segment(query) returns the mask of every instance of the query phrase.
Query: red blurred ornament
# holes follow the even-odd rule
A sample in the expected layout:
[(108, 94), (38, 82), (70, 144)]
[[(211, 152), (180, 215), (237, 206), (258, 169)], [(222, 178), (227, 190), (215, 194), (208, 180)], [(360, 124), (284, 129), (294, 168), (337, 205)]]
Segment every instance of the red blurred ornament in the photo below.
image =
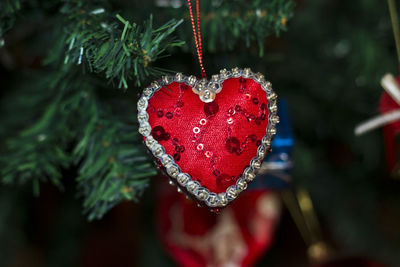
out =
[(255, 263), (265, 252), (271, 246), (281, 209), (280, 200), (275, 192), (267, 191), (252, 191), (246, 192), (234, 203), (217, 214), (198, 207), (196, 203), (186, 198), (164, 183), (161, 188), (162, 189), (157, 210), (157, 225), (160, 238), (164, 247), (176, 262), (181, 266), (249, 266)]
[[(395, 121), (391, 123), (384, 126), (383, 129), (384, 138), (388, 167), (392, 173), (396, 172), (395, 168), (400, 159), (400, 151), (397, 151), (398, 147), (396, 144), (396, 138), (400, 131), (400, 121)], [(400, 109), (400, 105), (396, 102), (394, 98), (387, 93), (389, 92), (384, 91), (381, 96), (379, 104), (379, 111), (384, 114), (395, 111)], [(400, 80), (400, 75), (397, 78), (397, 86)]]

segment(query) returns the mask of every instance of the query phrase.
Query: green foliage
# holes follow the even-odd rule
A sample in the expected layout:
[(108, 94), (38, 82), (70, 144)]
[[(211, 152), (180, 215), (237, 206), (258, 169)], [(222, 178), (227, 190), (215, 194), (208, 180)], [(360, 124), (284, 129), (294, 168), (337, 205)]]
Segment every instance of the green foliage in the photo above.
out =
[[(155, 170), (144, 154), (144, 149), (138, 140), (140, 140), (136, 125), (131, 122), (123, 122), (120, 117), (115, 117), (104, 111), (96, 101), (90, 101), (85, 109), (87, 113), (84, 117), (79, 135), (80, 139), (74, 148), (72, 156), (77, 164), (80, 162), (78, 172), (79, 175), (77, 179), (79, 192), (84, 196), (84, 206), (85, 212), (89, 213), (89, 220), (101, 218), (111, 207), (124, 200), (137, 200), (147, 186), (149, 177), (156, 174)], [(87, 95), (85, 97), (90, 99), (92, 97)]]
[(5, 32), (11, 28), (15, 21), (15, 13), (19, 10), (21, 9), (21, 1), (19, 0), (2, 0), (0, 3), (0, 46), (1, 48), (4, 44), (4, 40), (2, 38)]
[(154, 77), (163, 73), (161, 69), (151, 66), (151, 63), (155, 61), (163, 55), (169, 48), (183, 45), (184, 42), (175, 40), (172, 34), (182, 22), (182, 20), (177, 21), (173, 19), (158, 28), (154, 29), (153, 24), (153, 18), (151, 15), (149, 20), (143, 22), (143, 26), (127, 21), (117, 14), (115, 18), (111, 18), (109, 13), (103, 8), (84, 1), (71, 1), (64, 5), (61, 10), (67, 19), (66, 24), (64, 28), (66, 33), (67, 51), (64, 63), (72, 61), (80, 65), (84, 60), (91, 72), (103, 72), (106, 78), (112, 80), (118, 80), (118, 87), (128, 88), (128, 80), (134, 79), (136, 85), (140, 86), (142, 81), (150, 76)]
[[(212, 52), (231, 50), (241, 42), (245, 41), (246, 47), (250, 47), (252, 41), (256, 41), (259, 46), (259, 55), (263, 57), (264, 51), (264, 44), (267, 37), (273, 34), (278, 35), (281, 31), (285, 31), (287, 22), (293, 15), (294, 2), (285, 0), (276, 0), (266, 1), (262, 0), (250, 1), (235, 0), (231, 1), (200, 1), (201, 31), (205, 46)], [(185, 17), (188, 17), (187, 12), (187, 6), (184, 5), (174, 13), (178, 14), (186, 14)], [(191, 28), (186, 26), (186, 35), (191, 36)]]

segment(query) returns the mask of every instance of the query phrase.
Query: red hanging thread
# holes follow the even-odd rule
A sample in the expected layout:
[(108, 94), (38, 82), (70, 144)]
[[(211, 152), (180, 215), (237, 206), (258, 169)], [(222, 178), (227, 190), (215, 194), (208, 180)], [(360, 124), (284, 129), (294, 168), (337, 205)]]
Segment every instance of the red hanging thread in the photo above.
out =
[(197, 53), (203, 79), (204, 78), (206, 78), (206, 73), (203, 65), (202, 52), (202, 45), (200, 27), (200, 23), (199, 4), (199, 0), (196, 0), (197, 24), (197, 30), (196, 32), (196, 28), (193, 15), (191, 0), (188, 0), (188, 4), (190, 15), (195, 43)]

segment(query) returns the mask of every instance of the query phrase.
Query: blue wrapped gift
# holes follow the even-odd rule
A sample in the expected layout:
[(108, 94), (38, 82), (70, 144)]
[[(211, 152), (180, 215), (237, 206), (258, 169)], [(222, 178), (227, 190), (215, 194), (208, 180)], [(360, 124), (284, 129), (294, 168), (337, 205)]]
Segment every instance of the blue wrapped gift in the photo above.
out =
[(267, 155), (257, 176), (250, 186), (251, 189), (276, 189), (281, 190), (289, 187), (291, 179), (291, 169), (293, 168), (292, 151), (294, 144), (294, 139), (289, 116), (287, 101), (283, 100), (278, 100), (278, 115), (280, 119), (280, 122), (277, 126), (277, 133), (274, 138), (272, 144), (272, 153)]

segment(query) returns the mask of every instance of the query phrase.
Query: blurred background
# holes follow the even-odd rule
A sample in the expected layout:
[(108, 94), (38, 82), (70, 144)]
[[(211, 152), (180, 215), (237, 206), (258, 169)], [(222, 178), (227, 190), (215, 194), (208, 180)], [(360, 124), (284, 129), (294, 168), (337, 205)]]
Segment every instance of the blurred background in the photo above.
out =
[[(260, 33), (262, 29), (254, 29), (254, 36), (269, 36), (262, 43), (251, 37), (247, 39), (227, 33), (223, 35), (207, 23), (211, 18), (204, 16), (202, 31), (205, 64), (208, 74), (218, 73), (220, 69), (247, 65), (253, 70), (266, 74), (281, 98), (287, 101), (295, 142), (292, 154), (294, 165), (291, 175), (294, 186), (305, 188), (310, 194), (322, 231), (321, 237), (333, 253), (329, 261), (344, 258), (358, 257), (369, 262), (373, 260), (383, 265), (345, 265), (339, 261), (330, 266), (400, 266), (400, 182), (388, 169), (382, 128), (358, 137), (354, 135), (354, 127), (359, 123), (377, 114), (380, 98), (383, 92), (380, 81), (384, 73), (398, 74), (398, 62), (387, 1), (370, 0), (346, 1), (324, 0), (297, 0), (293, 2), (283, 1), (265, 1), (283, 3), (285, 17), (279, 18), (282, 27), (269, 26), (270, 33)], [(56, 62), (65, 62), (65, 55), (71, 40), (66, 37), (57, 45), (58, 37), (53, 32), (65, 33), (53, 22), (69, 11), (67, 7), (58, 15), (59, 5), (46, 1), (23, 1), (15, 16), (2, 16), (3, 45), (0, 49), (0, 148), (3, 182), (0, 186), (0, 266), (176, 266), (157, 234), (161, 218), (155, 214), (160, 205), (160, 183), (165, 177), (152, 175), (154, 171), (149, 170), (148, 186), (138, 201), (125, 201), (139, 196), (123, 198), (104, 209), (112, 208), (101, 219), (87, 220), (93, 210), (82, 205), (92, 187), (92, 183), (83, 184), (75, 178), (84, 176), (80, 167), (83, 161), (60, 157), (60, 149), (68, 152), (74, 149), (70, 139), (55, 149), (53, 143), (31, 154), (29, 139), (20, 139), (21, 131), (37, 122), (57, 97), (46, 89), (53, 81), (53, 76), (73, 71)], [(180, 1), (120, 1), (109, 1), (108, 9), (139, 24), (153, 13), (153, 23), (158, 27), (172, 18), (184, 20), (173, 34), (179, 40), (184, 40), (187, 44), (169, 49), (170, 56), (158, 59), (153, 65), (170, 70), (199, 75), (187, 9)], [(310, 259), (308, 248), (286, 206), (282, 205), (280, 218), (272, 232), (272, 243), (261, 256), (256, 266), (322, 266)], [(129, 89), (117, 89), (119, 82), (107, 83), (103, 74), (90, 74), (90, 66), (76, 64), (79, 59), (75, 58), (74, 67), (84, 78), (76, 88), (85, 88), (89, 82), (95, 84), (98, 101), (117, 118), (135, 118), (137, 93), (142, 89), (135, 81), (136, 77), (128, 77)], [(55, 144), (59, 145), (57, 138), (79, 133), (79, 128), (85, 123), (75, 121), (89, 113), (88, 109), (80, 108), (72, 118), (68, 118), (69, 127), (59, 126), (65, 122), (57, 117), (49, 123), (54, 127)], [(57, 181), (41, 178), (32, 182), (34, 174), (41, 176), (40, 168), (51, 162), (71, 161), (75, 163), (61, 166), (57, 172)], [(226, 1), (200, 1), (202, 13), (209, 14), (209, 10), (226, 7)], [(18, 157), (32, 157), (36, 165), (29, 175)], [(229, 6), (245, 4), (252, 8), (264, 4), (259, 1), (230, 1)], [(143, 75), (142, 86), (155, 78)], [(11, 174), (15, 166), (20, 166), (22, 170)], [(59, 1), (71, 5), (81, 1)], [(37, 197), (32, 191), (37, 192), (40, 183), (40, 193)], [(62, 59), (53, 58), (62, 53)]]

